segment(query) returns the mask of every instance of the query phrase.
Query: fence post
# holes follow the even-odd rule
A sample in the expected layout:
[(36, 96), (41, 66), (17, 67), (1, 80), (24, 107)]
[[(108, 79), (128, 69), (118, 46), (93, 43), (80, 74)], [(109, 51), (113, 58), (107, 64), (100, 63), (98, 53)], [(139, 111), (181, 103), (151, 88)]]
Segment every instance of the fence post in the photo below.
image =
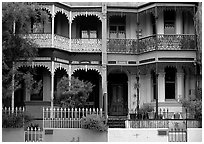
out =
[(186, 143), (187, 141), (187, 132), (188, 126), (187, 121), (188, 123), (187, 118), (187, 108), (185, 109), (186, 111)]
[(78, 117), (80, 120), (81, 116), (80, 118), (81, 110), (79, 107), (79, 113), (78, 111), (79, 115)]

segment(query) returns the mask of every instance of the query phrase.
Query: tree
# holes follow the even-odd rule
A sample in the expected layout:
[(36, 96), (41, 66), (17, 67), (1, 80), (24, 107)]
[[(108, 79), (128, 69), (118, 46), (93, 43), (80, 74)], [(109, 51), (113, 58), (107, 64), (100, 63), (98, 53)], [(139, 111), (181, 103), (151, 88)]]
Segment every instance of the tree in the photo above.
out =
[(75, 107), (79, 108), (83, 107), (85, 103), (89, 96), (89, 93), (91, 93), (94, 86), (90, 82), (86, 81), (82, 81), (77, 78), (72, 77), (71, 80), (67, 77), (63, 77), (59, 82), (57, 85), (58, 94), (56, 96), (55, 103), (59, 104), (62, 107), (77, 108)]
[[(34, 57), (36, 57), (38, 52), (37, 45), (31, 42), (33, 41), (30, 40), (25, 38), (22, 34), (26, 34), (29, 33), (29, 30), (31, 26), (31, 20), (39, 23), (44, 21), (45, 22), (47, 21), (47, 17), (44, 11), (40, 9), (40, 5), (36, 3), (22, 2), (3, 2), (2, 5), (2, 92), (3, 98), (11, 97), (13, 95), (14, 91), (21, 87), (20, 83), (19, 83), (23, 78), (24, 80), (29, 77), (31, 81), (28, 84), (32, 85), (37, 83), (34, 81), (30, 72), (25, 73), (17, 71), (15, 67), (16, 62), (23, 58), (25, 61), (30, 62), (32, 61)], [(12, 80), (15, 79), (15, 81)]]
[(197, 49), (196, 54), (196, 61), (195, 65), (196, 73), (196, 90), (195, 92), (197, 97), (200, 98), (198, 97), (202, 98), (202, 88), (197, 85), (199, 80), (198, 79), (198, 75), (202, 76), (201, 75), (202, 67), (202, 3), (200, 2), (198, 2), (197, 10), (194, 17), (194, 21), (196, 36)]

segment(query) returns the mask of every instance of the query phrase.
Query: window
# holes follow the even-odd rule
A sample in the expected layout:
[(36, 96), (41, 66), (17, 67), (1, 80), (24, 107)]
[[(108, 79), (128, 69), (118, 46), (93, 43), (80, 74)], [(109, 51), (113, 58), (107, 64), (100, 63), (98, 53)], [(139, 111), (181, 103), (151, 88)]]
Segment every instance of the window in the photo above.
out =
[(125, 26), (118, 26), (114, 25), (116, 26), (110, 26), (110, 38), (125, 38)]
[(175, 81), (176, 69), (174, 68), (169, 68), (169, 67), (165, 69), (166, 74), (165, 77), (165, 99), (175, 99)]
[(164, 11), (164, 33), (167, 34), (175, 34), (175, 11)]
[(109, 29), (109, 37), (112, 38), (121, 38), (121, 39), (126, 37), (126, 29), (125, 25), (126, 21), (126, 17), (124, 16), (114, 16), (110, 18)]
[(85, 39), (87, 38), (88, 39), (89, 38), (94, 39), (92, 38), (97, 38), (97, 31), (95, 30), (82, 30), (81, 33), (81, 37)]

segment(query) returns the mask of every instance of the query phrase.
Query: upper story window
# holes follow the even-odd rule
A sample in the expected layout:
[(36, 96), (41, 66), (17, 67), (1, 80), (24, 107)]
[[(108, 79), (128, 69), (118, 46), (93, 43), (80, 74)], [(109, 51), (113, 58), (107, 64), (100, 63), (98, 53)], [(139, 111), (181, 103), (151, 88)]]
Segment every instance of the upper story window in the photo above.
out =
[(78, 18), (77, 21), (78, 24), (80, 28), (80, 37), (83, 39), (92, 39), (99, 38), (101, 23), (98, 19), (98, 18), (94, 16), (90, 16), (86, 17), (84, 16), (82, 16)]
[(81, 33), (81, 37), (84, 38), (92, 38), (90, 39), (94, 38), (97, 38), (97, 31), (95, 30), (82, 30)]
[(126, 17), (124, 16), (120, 17), (122, 16), (112, 16), (111, 18), (110, 16), (110, 21), (109, 26), (110, 24), (109, 29), (109, 37), (112, 38), (125, 38), (126, 36)]
[(176, 17), (175, 11), (164, 11), (164, 33), (167, 34), (175, 34), (175, 15)]

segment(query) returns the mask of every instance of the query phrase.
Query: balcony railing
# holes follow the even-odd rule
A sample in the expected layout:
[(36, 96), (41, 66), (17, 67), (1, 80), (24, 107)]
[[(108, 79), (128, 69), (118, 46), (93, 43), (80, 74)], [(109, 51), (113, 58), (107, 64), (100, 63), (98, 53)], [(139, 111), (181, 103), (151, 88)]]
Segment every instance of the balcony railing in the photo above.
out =
[[(107, 44), (107, 51), (110, 53), (120, 53), (137, 54), (157, 50), (195, 50), (195, 35), (187, 35), (182, 34), (184, 35), (154, 35), (142, 38), (138, 39), (140, 40), (134, 39), (108, 39)], [(75, 52), (101, 52), (102, 44), (102, 43), (101, 39), (71, 39), (71, 47), (70, 44), (70, 39), (66, 37), (60, 36), (55, 34), (54, 36), (53, 47), (56, 48), (68, 51)], [(52, 47), (52, 35), (50, 34), (28, 34), (26, 37), (31, 39), (37, 44), (41, 47)]]
[[(102, 43), (101, 39), (71, 39), (71, 49), (70, 46), (70, 39), (66, 37), (55, 34), (54, 36), (53, 47), (56, 48), (68, 51), (75, 52), (101, 52)], [(50, 34), (29, 34), (25, 37), (30, 39), (40, 47), (52, 47), (52, 35)]]
[(71, 51), (74, 52), (101, 52), (101, 50), (102, 44), (101, 39), (71, 39)]
[(55, 34), (54, 36), (54, 40), (53, 44), (54, 48), (56, 48), (64, 50), (69, 51), (69, 46), (70, 42), (69, 38), (58, 35)]
[(52, 35), (50, 34), (29, 34), (25, 36), (27, 37), (25, 38), (29, 38), (30, 39), (35, 43), (41, 47), (51, 47), (52, 45)]
[(141, 53), (146, 52), (157, 50), (194, 50), (195, 48), (195, 35), (155, 35), (146, 37), (142, 38), (138, 39), (140, 40), (134, 39), (109, 39), (107, 43), (107, 51), (111, 53), (124, 53), (137, 54)]

